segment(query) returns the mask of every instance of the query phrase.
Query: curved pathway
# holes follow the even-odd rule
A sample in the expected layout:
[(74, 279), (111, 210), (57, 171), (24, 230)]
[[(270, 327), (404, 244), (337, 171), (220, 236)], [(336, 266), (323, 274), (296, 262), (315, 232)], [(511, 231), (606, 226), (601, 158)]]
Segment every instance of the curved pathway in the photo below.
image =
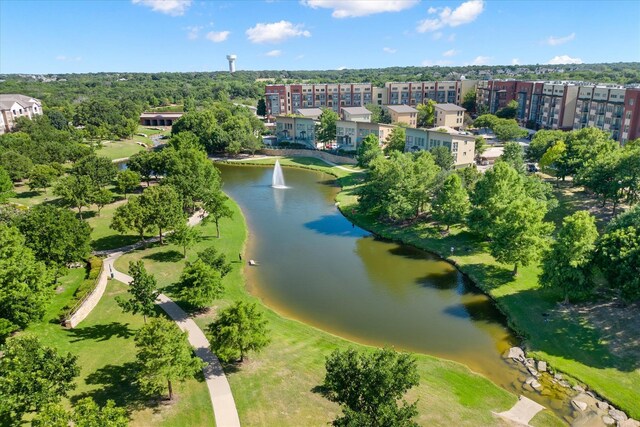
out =
[[(160, 294), (156, 302), (176, 323), (181, 330), (187, 332), (189, 342), (194, 349), (196, 355), (206, 363), (203, 372), (209, 392), (217, 427), (239, 427), (240, 423), (234, 399), (228, 382), (218, 358), (210, 351), (210, 343), (203, 332), (184, 310), (183, 310), (166, 295)], [(99, 255), (106, 255), (107, 257), (104, 261), (103, 274), (108, 274), (115, 279), (128, 285), (132, 281), (132, 277), (115, 269), (114, 263), (122, 255), (141, 246), (145, 242), (140, 242), (133, 245), (97, 253)], [(187, 220), (190, 226), (194, 226), (201, 222), (206, 215), (201, 212), (197, 212)], [(157, 240), (157, 237), (146, 241), (148, 242)]]

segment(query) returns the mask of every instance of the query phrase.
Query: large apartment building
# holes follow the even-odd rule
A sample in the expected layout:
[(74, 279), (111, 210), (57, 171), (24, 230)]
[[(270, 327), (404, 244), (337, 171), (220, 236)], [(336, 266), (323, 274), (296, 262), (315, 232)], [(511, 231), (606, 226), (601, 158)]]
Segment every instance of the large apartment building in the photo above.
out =
[(637, 106), (640, 101), (640, 89), (613, 85), (597, 85), (580, 82), (556, 82), (501, 80), (478, 81), (477, 92), (477, 103), (486, 107), (488, 112), (494, 113), (515, 99), (518, 103), (517, 119), (520, 123), (534, 125), (539, 128), (567, 130), (578, 129), (589, 126), (598, 128), (611, 133), (612, 138), (622, 143), (640, 137), (640, 110)]
[(405, 152), (411, 152), (429, 150), (439, 146), (443, 146), (449, 149), (454, 158), (454, 164), (456, 168), (466, 167), (474, 164), (475, 154), (475, 136), (465, 132), (460, 132), (450, 128), (437, 127), (430, 129), (418, 129), (406, 128)]
[(330, 108), (339, 113), (343, 107), (363, 107), (368, 104), (385, 105), (406, 105), (415, 106), (426, 102), (430, 99), (438, 103), (450, 103), (459, 104), (465, 93), (475, 88), (478, 81), (472, 80), (455, 81), (396, 82), (387, 82), (383, 88), (376, 87), (369, 83), (321, 84), (279, 84), (267, 85), (265, 89), (265, 99), (268, 115), (293, 114), (297, 108)]
[(19, 94), (0, 94), (0, 134), (11, 131), (15, 125), (15, 121), (21, 117), (25, 117), (32, 119), (34, 116), (43, 114), (41, 101), (35, 98)]

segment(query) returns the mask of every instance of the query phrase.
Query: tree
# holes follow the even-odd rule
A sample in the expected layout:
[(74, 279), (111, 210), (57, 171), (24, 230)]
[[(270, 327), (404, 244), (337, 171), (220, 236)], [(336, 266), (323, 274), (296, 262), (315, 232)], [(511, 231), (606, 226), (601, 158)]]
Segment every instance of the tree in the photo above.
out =
[(213, 220), (216, 225), (217, 238), (220, 238), (220, 234), (219, 223), (222, 218), (233, 218), (233, 211), (228, 207), (227, 203), (228, 197), (220, 190), (215, 191), (211, 191), (207, 193), (204, 199), (204, 208), (208, 215), (205, 219), (205, 221)]
[(137, 172), (128, 169), (123, 171), (118, 172), (116, 179), (116, 187), (119, 192), (123, 193), (126, 199), (128, 193), (130, 193), (136, 189), (140, 185), (141, 179), (141, 175)]
[(558, 141), (547, 149), (542, 156), (539, 161), (540, 166), (544, 172), (549, 172), (557, 170), (557, 162), (565, 155), (566, 151), (566, 146), (563, 141)]
[(63, 397), (67, 397), (69, 392), (75, 388), (73, 380), (79, 373), (76, 356), (69, 354), (61, 355), (53, 348), (42, 345), (37, 337), (30, 335), (22, 335), (8, 340), (3, 349), (3, 355), (0, 359), (0, 420), (10, 421), (11, 425), (19, 424), (23, 414), (38, 410), (48, 404), (57, 402)]
[(260, 98), (257, 102), (257, 107), (256, 114), (263, 117), (267, 115), (267, 111), (266, 104), (264, 98)]
[(533, 162), (540, 162), (543, 156), (551, 147), (560, 142), (563, 142), (567, 134), (566, 132), (558, 130), (541, 130), (536, 132), (526, 150), (527, 159)]
[(480, 157), (488, 148), (488, 146), (484, 137), (480, 136), (479, 136), (475, 138), (475, 149), (476, 157)]
[[(419, 377), (415, 358), (408, 354), (398, 353), (388, 348), (359, 353), (352, 349), (344, 351), (336, 350), (327, 358), (325, 365), (326, 373), (323, 385), (327, 391), (328, 399), (341, 405), (343, 409), (343, 415), (332, 422), (334, 426), (348, 426), (363, 425), (375, 427), (390, 426), (418, 426), (412, 419), (417, 415), (416, 403), (408, 404), (403, 397), (407, 391), (419, 383)], [(397, 405), (402, 398), (402, 406)]]
[(590, 291), (593, 285), (590, 270), (595, 250), (595, 243), (598, 236), (594, 217), (586, 211), (578, 211), (573, 214), (564, 218), (563, 224), (551, 246), (551, 250), (543, 256), (542, 265), (542, 272), (540, 276), (540, 283), (546, 287), (562, 289), (565, 303), (569, 302), (569, 297), (581, 296)]
[(89, 177), (85, 175), (76, 176), (72, 174), (61, 179), (54, 188), (54, 195), (59, 196), (65, 205), (76, 208), (81, 219), (82, 219), (82, 208), (90, 206), (94, 197), (95, 187), (93, 183)]
[(90, 252), (91, 228), (85, 221), (78, 219), (70, 210), (49, 205), (36, 205), (16, 220), (16, 224), (24, 236), (26, 246), (32, 249), (37, 259), (44, 261), (47, 265), (60, 268), (70, 263), (86, 258)]
[(226, 261), (226, 257), (223, 253), (219, 253), (214, 246), (211, 246), (202, 251), (198, 253), (198, 258), (200, 259), (207, 265), (220, 273), (221, 277), (225, 277), (231, 270), (231, 264)]
[(518, 111), (519, 106), (517, 100), (511, 100), (506, 107), (500, 109), (495, 113), (496, 117), (506, 119), (516, 119)]
[(464, 187), (468, 193), (472, 193), (475, 189), (477, 183), (483, 175), (475, 166), (468, 166), (463, 168), (457, 169), (454, 172), (460, 176)]
[(492, 129), (501, 120), (494, 115), (490, 114), (483, 114), (476, 118), (473, 123), (473, 126), (477, 128), (488, 128)]
[(429, 151), (432, 155), (435, 161), (435, 164), (439, 166), (442, 170), (447, 171), (451, 170), (454, 165), (454, 158), (451, 152), (447, 147), (443, 146), (437, 146), (430, 149)]
[(240, 301), (221, 311), (217, 319), (207, 327), (211, 338), (211, 349), (220, 359), (227, 362), (237, 360), (243, 362), (246, 354), (250, 351), (258, 352), (269, 343), (267, 322), (255, 303), (250, 303)]
[(0, 167), (0, 203), (6, 203), (7, 200), (14, 195), (13, 188), (13, 183), (10, 176), (4, 168)]
[(451, 225), (461, 223), (465, 220), (470, 207), (467, 193), (462, 184), (462, 180), (458, 174), (452, 174), (448, 176), (443, 185), (437, 192), (432, 204), (432, 213), (435, 220), (447, 225), (447, 231)]
[(431, 127), (434, 125), (435, 115), (435, 109), (436, 101), (429, 99), (426, 104), (418, 104), (416, 108), (418, 109), (417, 118), (417, 127)]
[(147, 182), (147, 186), (149, 186), (152, 175), (157, 174), (156, 175), (164, 173), (164, 166), (161, 160), (162, 154), (157, 152), (147, 151), (141, 151), (130, 157), (127, 165), (128, 169), (127, 170), (139, 173), (141, 177)]
[(525, 130), (520, 128), (518, 124), (515, 120), (511, 119), (499, 119), (499, 121), (494, 125), (492, 129), (498, 140), (504, 142), (508, 141), (512, 141), (522, 137), (527, 136), (528, 132)]
[(187, 262), (177, 285), (179, 289), (179, 296), (188, 303), (199, 309), (206, 307), (211, 304), (214, 300), (221, 297), (224, 291), (221, 274), (206, 264), (201, 259), (197, 259), (193, 262)]
[(492, 239), (489, 244), (490, 251), (496, 260), (503, 263), (514, 263), (513, 276), (517, 275), (519, 266), (526, 266), (538, 259), (548, 244), (547, 239), (553, 228), (553, 224), (543, 221), (547, 210), (545, 204), (532, 198), (526, 196), (515, 200), (508, 205), (495, 220), (494, 229), (491, 234)]
[(371, 112), (371, 123), (382, 123), (383, 110), (381, 106), (374, 104), (366, 104), (365, 107), (367, 109)]
[(610, 135), (606, 132), (596, 128), (589, 127), (567, 133), (564, 139), (566, 150), (563, 156), (555, 162), (557, 175), (564, 180), (566, 176), (570, 176), (577, 175), (580, 170), (591, 160), (595, 160), (597, 156), (609, 151), (613, 151), (617, 148), (618, 144), (614, 141), (610, 139)]
[(42, 189), (46, 191), (47, 187), (51, 186), (52, 182), (58, 175), (57, 171), (52, 167), (48, 165), (38, 164), (33, 167), (30, 172), (29, 177), (29, 185), (30, 189), (37, 191), (38, 189)]
[(464, 94), (463, 99), (461, 105), (466, 111), (472, 113), (476, 111), (476, 97), (477, 99), (476, 90), (474, 89), (468, 91)]
[(115, 195), (111, 191), (105, 188), (98, 188), (94, 193), (91, 201), (96, 205), (97, 209), (97, 216), (99, 217), (102, 208), (113, 201)]
[(117, 166), (108, 158), (91, 154), (80, 159), (76, 162), (71, 172), (73, 175), (80, 176), (86, 176), (90, 178), (92, 183), (97, 187), (103, 187), (110, 184), (117, 174)]
[(42, 319), (48, 302), (54, 292), (51, 286), (52, 276), (43, 263), (36, 260), (32, 250), (26, 246), (24, 238), (16, 228), (0, 223), (0, 320), (4, 319), (2, 323), (3, 336), (8, 331), (14, 330), (18, 327), (23, 328), (32, 322)]
[(8, 151), (0, 152), (0, 167), (4, 169), (9, 175), (12, 181), (19, 181), (28, 177), (32, 167), (33, 167), (33, 163), (31, 159), (15, 151), (9, 150)]
[(79, 400), (75, 406), (72, 412), (68, 412), (61, 404), (51, 404), (47, 405), (40, 411), (32, 422), (33, 427), (68, 427), (72, 422), (74, 427), (125, 427), (129, 425), (126, 409), (116, 407), (114, 400), (107, 400), (105, 406), (99, 407), (92, 398), (88, 397)]
[(583, 185), (597, 195), (602, 197), (602, 205), (603, 207), (609, 199), (613, 202), (613, 215), (615, 215), (616, 207), (623, 195), (623, 190), (625, 183), (623, 180), (624, 173), (621, 169), (623, 154), (622, 150), (618, 149), (614, 151), (604, 151), (598, 154), (595, 158), (588, 160), (584, 166), (578, 170), (575, 179), (576, 183)]
[(524, 158), (524, 151), (522, 147), (519, 143), (515, 142), (507, 142), (504, 147), (503, 153), (500, 157), (500, 160), (505, 162), (515, 169), (519, 173), (524, 173), (525, 169)]
[(128, 299), (124, 299), (120, 297), (116, 297), (117, 304), (121, 307), (124, 312), (135, 314), (142, 313), (145, 325), (146, 323), (146, 317), (155, 315), (155, 303), (160, 293), (157, 289), (157, 283), (155, 277), (147, 272), (143, 262), (139, 261), (135, 262), (131, 261), (129, 264), (129, 274), (133, 279), (130, 283), (128, 289), (128, 293), (132, 296)]
[(110, 226), (110, 228), (124, 235), (129, 230), (135, 230), (143, 242), (145, 232), (149, 232), (154, 229), (153, 225), (149, 222), (148, 215), (146, 208), (142, 205), (140, 196), (132, 196), (126, 204), (117, 207), (114, 213)]
[(163, 244), (163, 231), (174, 229), (179, 224), (184, 220), (181, 198), (175, 189), (170, 185), (159, 185), (161, 186), (148, 187), (144, 190), (139, 200), (144, 216), (148, 225), (157, 229), (159, 237), (160, 244)]
[(325, 108), (322, 113), (319, 117), (319, 123), (316, 127), (315, 134), (316, 132), (316, 139), (321, 142), (326, 143), (334, 141), (336, 138), (336, 123), (339, 119), (338, 114), (331, 109)]
[(137, 350), (136, 359), (138, 367), (137, 382), (144, 392), (155, 394), (162, 394), (168, 388), (169, 399), (173, 400), (173, 381), (183, 381), (194, 376), (204, 365), (202, 361), (193, 355), (186, 332), (182, 332), (173, 322), (162, 317), (152, 319), (136, 333), (135, 342)]
[(196, 111), (196, 104), (195, 99), (191, 96), (189, 96), (184, 99), (183, 104), (183, 108), (184, 112), (189, 112)]
[(358, 144), (356, 158), (357, 156), (357, 163), (359, 167), (367, 168), (373, 159), (379, 156), (383, 155), (382, 151), (380, 147), (379, 140), (377, 136), (373, 134), (369, 134)]
[(391, 151), (404, 152), (405, 146), (406, 134), (405, 127), (398, 126), (393, 128), (387, 137), (386, 141), (386, 146), (384, 150), (385, 154), (389, 155)]
[(185, 222), (177, 226), (174, 231), (169, 237), (169, 241), (183, 248), (183, 257), (186, 258), (186, 253), (187, 249), (193, 246), (201, 238), (201, 234), (195, 227), (191, 227), (185, 220)]

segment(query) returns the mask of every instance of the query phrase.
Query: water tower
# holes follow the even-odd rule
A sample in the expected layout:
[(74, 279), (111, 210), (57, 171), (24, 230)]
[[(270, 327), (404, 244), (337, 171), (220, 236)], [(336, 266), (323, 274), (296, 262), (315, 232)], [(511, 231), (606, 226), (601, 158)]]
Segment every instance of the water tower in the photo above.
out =
[(227, 55), (226, 57), (229, 63), (229, 71), (230, 73), (234, 73), (235, 71), (235, 62), (237, 58), (238, 57), (234, 54), (229, 54), (231, 55)]

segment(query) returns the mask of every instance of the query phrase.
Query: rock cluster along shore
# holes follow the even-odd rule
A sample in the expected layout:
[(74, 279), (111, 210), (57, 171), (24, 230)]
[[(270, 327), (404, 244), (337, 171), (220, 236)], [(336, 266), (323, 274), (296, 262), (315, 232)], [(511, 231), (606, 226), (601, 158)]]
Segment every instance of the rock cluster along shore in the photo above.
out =
[[(548, 366), (546, 362), (541, 360), (537, 361), (532, 358), (527, 358), (523, 349), (519, 347), (512, 347), (505, 353), (505, 358), (521, 363), (528, 373), (523, 385), (524, 389), (532, 389), (541, 394), (545, 394), (543, 382), (566, 389), (568, 394), (573, 390), (576, 394), (571, 400), (572, 407), (577, 416), (576, 421), (573, 425), (590, 426), (640, 427), (640, 422), (630, 418), (622, 411), (614, 408), (611, 404), (603, 400), (584, 386), (577, 384), (572, 386), (560, 373), (554, 372)], [(543, 381), (543, 373), (548, 377)]]

